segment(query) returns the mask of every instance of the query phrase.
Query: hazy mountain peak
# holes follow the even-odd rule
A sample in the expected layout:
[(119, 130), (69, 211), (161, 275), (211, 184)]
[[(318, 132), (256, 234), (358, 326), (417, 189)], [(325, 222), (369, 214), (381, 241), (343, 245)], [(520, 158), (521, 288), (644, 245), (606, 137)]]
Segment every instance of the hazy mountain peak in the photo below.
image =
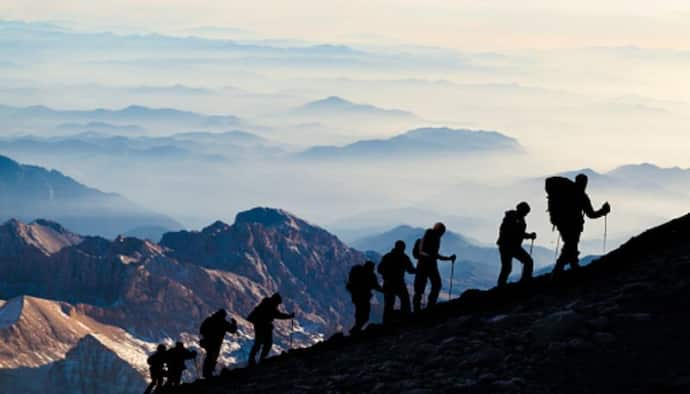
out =
[(416, 116), (409, 112), (401, 110), (381, 108), (373, 105), (362, 103), (356, 103), (338, 96), (330, 96), (325, 98), (310, 102), (297, 109), (298, 112), (316, 115), (334, 114), (339, 113), (345, 115), (369, 115), (373, 116), (377, 115), (412, 118)]
[(50, 255), (57, 252), (65, 247), (75, 245), (83, 241), (80, 236), (70, 232), (60, 225), (50, 221), (40, 219), (30, 224), (25, 224), (15, 219), (11, 219), (0, 227), (0, 238), (3, 249), (12, 250), (23, 245), (27, 245), (32, 246), (45, 255)]
[(235, 220), (236, 224), (244, 223), (251, 224), (261, 224), (268, 227), (283, 225), (287, 225), (293, 227), (298, 227), (297, 222), (301, 220), (286, 211), (279, 209), (264, 207), (257, 207), (244, 212), (238, 213)]

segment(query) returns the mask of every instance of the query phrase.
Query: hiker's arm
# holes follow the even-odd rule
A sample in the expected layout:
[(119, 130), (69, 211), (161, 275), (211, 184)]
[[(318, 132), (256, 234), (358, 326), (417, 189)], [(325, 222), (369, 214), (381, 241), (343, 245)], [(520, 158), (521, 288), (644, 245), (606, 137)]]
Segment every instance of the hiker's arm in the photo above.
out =
[(589, 218), (594, 219), (599, 218), (606, 215), (610, 212), (610, 206), (608, 202), (604, 203), (601, 209), (595, 211), (592, 206), (591, 201), (588, 196), (584, 195), (584, 205), (583, 203), (585, 213)]
[(454, 254), (450, 256), (444, 256), (439, 254), (438, 257), (439, 260), (446, 261), (451, 261), (455, 262), (456, 258), (456, 255)]
[(412, 274), (416, 273), (416, 269), (413, 264), (409, 257), (405, 256), (405, 269), (408, 273)]
[(288, 319), (292, 319), (294, 317), (294, 313), (285, 313), (280, 311), (276, 311), (273, 318), (278, 319), (284, 320)]
[(525, 232), (523, 236), (524, 239), (536, 239), (536, 234), (535, 232), (529, 233)]

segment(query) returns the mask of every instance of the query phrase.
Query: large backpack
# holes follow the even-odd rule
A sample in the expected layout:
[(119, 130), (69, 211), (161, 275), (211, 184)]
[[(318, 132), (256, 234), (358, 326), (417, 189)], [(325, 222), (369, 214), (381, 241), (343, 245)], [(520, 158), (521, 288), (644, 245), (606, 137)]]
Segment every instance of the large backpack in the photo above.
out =
[(412, 250), (412, 254), (415, 259), (419, 259), (421, 255), (421, 238), (417, 238), (415, 242)]
[(555, 226), (559, 226), (565, 223), (572, 218), (572, 213), (576, 208), (574, 199), (577, 194), (576, 183), (566, 177), (548, 177), (545, 182), (545, 189), (547, 196), (548, 210), (551, 223)]
[(268, 302), (268, 298), (264, 298), (250, 313), (247, 317), (247, 321), (251, 323), (256, 324), (260, 318), (260, 316), (263, 312), (263, 311), (266, 307), (266, 303)]

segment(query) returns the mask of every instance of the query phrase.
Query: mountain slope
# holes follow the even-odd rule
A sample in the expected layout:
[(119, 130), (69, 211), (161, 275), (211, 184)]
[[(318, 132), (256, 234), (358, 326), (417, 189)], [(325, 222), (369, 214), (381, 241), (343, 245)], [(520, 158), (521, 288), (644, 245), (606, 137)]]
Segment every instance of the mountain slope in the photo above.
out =
[(24, 165), (0, 154), (0, 221), (16, 218), (25, 221), (44, 218), (59, 222), (66, 227), (83, 234), (97, 234), (113, 237), (135, 227), (146, 226), (161, 226), (169, 229), (181, 227), (178, 223), (166, 216), (155, 213), (138, 206), (120, 195), (112, 193), (107, 193), (85, 186), (55, 170), (48, 170), (38, 166)]
[(468, 290), (460, 298), (421, 315), (417, 321), (394, 330), (372, 329), (359, 338), (336, 338), (321, 345), (276, 358), (268, 365), (251, 370), (240, 369), (226, 373), (224, 377), (183, 387), (177, 393), (221, 393), (233, 386), (233, 392), (386, 392), (558, 393), (686, 393), (690, 388), (690, 367), (686, 361), (690, 346), (688, 311), (690, 304), (690, 247), (685, 236), (690, 230), (690, 214), (636, 236), (616, 250), (576, 272), (569, 272), (556, 281), (545, 275), (526, 286), (518, 285), (487, 291)]
[(519, 152), (523, 149), (515, 139), (493, 131), (479, 131), (443, 128), (422, 128), (412, 130), (400, 135), (387, 139), (380, 139), (364, 140), (340, 147), (334, 146), (319, 146), (311, 148), (301, 153), (299, 157), (327, 159), (388, 158), (399, 156), (434, 156), (439, 155), (485, 153), (496, 152)]

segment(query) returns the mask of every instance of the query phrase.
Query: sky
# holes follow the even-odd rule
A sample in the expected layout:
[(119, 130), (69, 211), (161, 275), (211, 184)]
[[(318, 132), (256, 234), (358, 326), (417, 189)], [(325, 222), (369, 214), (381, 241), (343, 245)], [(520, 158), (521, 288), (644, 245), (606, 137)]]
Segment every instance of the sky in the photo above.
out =
[(632, 46), (689, 50), (690, 24), (690, 2), (679, 0), (648, 1), (634, 0), (590, 0), (570, 1), (536, 0), (516, 2), (489, 0), (336, 0), (249, 1), (185, 0), (122, 0), (118, 1), (64, 0), (58, 2), (50, 0), (5, 0), (0, 3), (0, 17), (30, 21), (47, 20), (70, 24), (75, 27), (98, 30), (151, 31), (180, 34), (197, 27), (218, 27), (240, 29), (262, 36), (319, 41), (372, 41), (436, 46), (467, 50), (545, 49), (600, 46)]

